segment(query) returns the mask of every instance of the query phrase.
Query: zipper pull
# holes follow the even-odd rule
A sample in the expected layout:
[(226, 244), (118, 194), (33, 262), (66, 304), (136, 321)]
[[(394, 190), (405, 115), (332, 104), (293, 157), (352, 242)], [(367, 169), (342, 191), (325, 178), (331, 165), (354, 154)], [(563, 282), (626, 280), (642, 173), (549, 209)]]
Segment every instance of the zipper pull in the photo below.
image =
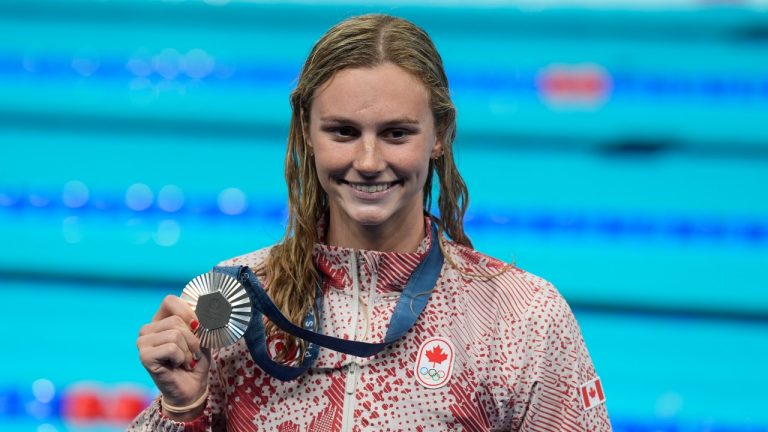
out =
[(347, 376), (345, 386), (345, 392), (348, 394), (355, 394), (356, 387), (360, 372), (360, 368), (358, 364), (354, 362), (350, 364)]

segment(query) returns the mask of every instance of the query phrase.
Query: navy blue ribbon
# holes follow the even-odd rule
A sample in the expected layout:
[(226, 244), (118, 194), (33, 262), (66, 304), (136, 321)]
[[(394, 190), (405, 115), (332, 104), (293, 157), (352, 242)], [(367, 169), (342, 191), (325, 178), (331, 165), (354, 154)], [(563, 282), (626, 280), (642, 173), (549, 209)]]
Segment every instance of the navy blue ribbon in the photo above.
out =
[[(340, 352), (360, 357), (369, 357), (375, 355), (392, 343), (400, 339), (415, 323), (427, 304), (441, 271), (444, 259), (438, 243), (437, 225), (432, 224), (432, 239), (429, 252), (411, 275), (396, 305), (384, 340), (379, 343), (370, 343), (348, 340), (324, 335), (318, 332), (319, 318), (321, 313), (322, 293), (319, 286), (317, 288), (315, 309), (309, 311), (302, 323), (302, 327), (296, 325), (286, 318), (268, 296), (255, 275), (247, 266), (217, 267), (213, 270), (227, 274), (238, 279), (244, 286), (250, 298), (253, 308), (253, 315), (244, 336), (245, 341), (254, 360), (266, 372), (276, 378), (285, 381), (296, 379), (311, 367), (318, 354), (320, 346)], [(262, 314), (283, 331), (309, 342), (304, 357), (298, 366), (287, 366), (273, 361), (268, 354)]]

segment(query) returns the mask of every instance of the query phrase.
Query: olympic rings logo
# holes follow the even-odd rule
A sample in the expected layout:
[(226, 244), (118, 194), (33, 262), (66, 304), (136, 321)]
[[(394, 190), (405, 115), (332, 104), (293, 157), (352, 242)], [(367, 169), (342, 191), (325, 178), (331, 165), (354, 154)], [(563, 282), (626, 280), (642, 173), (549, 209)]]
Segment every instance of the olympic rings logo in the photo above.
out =
[(434, 381), (439, 381), (445, 377), (445, 372), (436, 370), (437, 369), (429, 368), (423, 366), (419, 370), (419, 374), (426, 377), (430, 378)]

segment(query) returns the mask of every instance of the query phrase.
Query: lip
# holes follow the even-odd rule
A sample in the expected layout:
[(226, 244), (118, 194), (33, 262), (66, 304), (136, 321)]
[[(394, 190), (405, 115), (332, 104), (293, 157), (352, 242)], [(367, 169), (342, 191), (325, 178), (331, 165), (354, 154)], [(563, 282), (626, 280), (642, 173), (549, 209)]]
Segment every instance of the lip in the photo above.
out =
[[(393, 184), (388, 188), (382, 191), (372, 192), (364, 192), (359, 190), (355, 188), (348, 182), (344, 180), (339, 180), (339, 183), (346, 187), (350, 191), (351, 195), (358, 199), (372, 201), (381, 199), (387, 196), (393, 192), (396, 188), (402, 185), (402, 181), (398, 180), (399, 181), (389, 182)], [(384, 183), (388, 183), (386, 182), (377, 182), (377, 184)]]

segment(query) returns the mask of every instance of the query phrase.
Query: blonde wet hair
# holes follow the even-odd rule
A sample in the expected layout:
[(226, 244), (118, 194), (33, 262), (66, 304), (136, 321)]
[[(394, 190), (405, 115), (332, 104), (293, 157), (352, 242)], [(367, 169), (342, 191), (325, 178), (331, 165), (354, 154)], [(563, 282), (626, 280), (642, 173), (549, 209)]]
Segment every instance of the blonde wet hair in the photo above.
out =
[[(320, 277), (313, 261), (313, 245), (319, 241), (318, 223), (328, 216), (328, 199), (319, 182), (312, 153), (303, 134), (309, 124), (309, 116), (315, 91), (338, 71), (348, 68), (369, 68), (385, 63), (395, 64), (420, 79), (428, 91), (437, 135), (442, 140), (443, 152), (439, 157), (430, 161), (429, 171), (423, 191), (425, 211), (431, 208), (434, 174), (439, 180), (438, 206), (440, 217), (435, 219), (441, 236), (446, 235), (459, 244), (473, 247), (463, 228), (463, 220), (468, 204), (468, 190), (454, 162), (453, 143), (456, 131), (456, 112), (449, 93), (448, 82), (440, 56), (427, 33), (407, 20), (382, 14), (372, 14), (350, 18), (336, 25), (320, 38), (311, 51), (301, 71), (296, 87), (290, 96), (292, 111), (285, 162), (285, 179), (288, 186), (288, 221), (283, 239), (271, 249), (270, 255), (258, 272), (266, 278), (268, 292), (275, 303), (292, 322), (300, 325), (308, 310), (312, 307)], [(295, 340), (291, 335), (287, 335), (286, 351), (277, 354), (281, 361)], [(273, 334), (279, 330), (271, 323), (267, 323), (267, 334)]]

